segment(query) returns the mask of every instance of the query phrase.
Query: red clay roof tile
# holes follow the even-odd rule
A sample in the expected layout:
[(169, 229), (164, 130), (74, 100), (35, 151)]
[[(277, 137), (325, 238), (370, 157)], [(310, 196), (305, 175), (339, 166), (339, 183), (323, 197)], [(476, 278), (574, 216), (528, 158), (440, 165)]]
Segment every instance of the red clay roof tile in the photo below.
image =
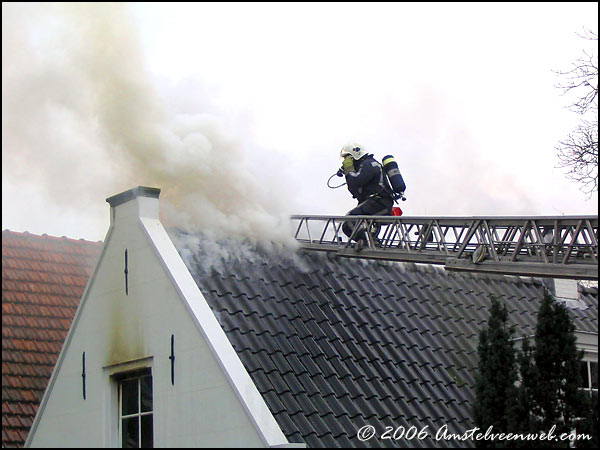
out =
[(2, 447), (22, 447), (25, 441), (81, 297), (102, 248), (102, 243), (17, 232), (3, 230), (2, 235)]

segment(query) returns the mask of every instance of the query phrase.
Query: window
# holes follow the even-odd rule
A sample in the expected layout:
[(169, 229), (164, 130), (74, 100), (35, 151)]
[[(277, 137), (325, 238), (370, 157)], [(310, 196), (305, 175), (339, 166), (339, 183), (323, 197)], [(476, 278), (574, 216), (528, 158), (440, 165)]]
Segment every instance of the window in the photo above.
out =
[(152, 376), (149, 370), (144, 370), (118, 375), (119, 401), (119, 422), (121, 445), (124, 448), (153, 448), (153, 395)]
[(582, 388), (592, 396), (597, 398), (598, 394), (598, 362), (586, 361), (582, 361), (581, 366)]

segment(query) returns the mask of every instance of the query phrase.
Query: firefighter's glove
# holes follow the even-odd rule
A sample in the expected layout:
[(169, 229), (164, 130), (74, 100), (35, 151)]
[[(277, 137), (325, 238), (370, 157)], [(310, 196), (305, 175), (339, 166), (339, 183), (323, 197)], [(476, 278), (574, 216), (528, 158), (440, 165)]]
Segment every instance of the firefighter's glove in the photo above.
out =
[(346, 175), (351, 172), (354, 172), (354, 160), (352, 156), (349, 155), (344, 158), (342, 165), (343, 170)]

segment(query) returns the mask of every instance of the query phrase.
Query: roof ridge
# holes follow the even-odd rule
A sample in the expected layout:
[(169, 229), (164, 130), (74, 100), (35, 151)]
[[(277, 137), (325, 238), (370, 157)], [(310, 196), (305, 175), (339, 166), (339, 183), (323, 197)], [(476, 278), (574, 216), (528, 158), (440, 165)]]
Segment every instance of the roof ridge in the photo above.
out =
[(13, 231), (5, 228), (2, 232), (2, 236), (10, 236), (15, 237), (28, 238), (32, 237), (38, 239), (46, 239), (58, 241), (69, 242), (80, 244), (90, 243), (95, 244), (103, 244), (103, 241), (100, 240), (96, 241), (92, 241), (87, 239), (81, 238), (78, 239), (65, 236), (55, 236), (44, 233), (40, 235), (26, 231), (22, 232)]

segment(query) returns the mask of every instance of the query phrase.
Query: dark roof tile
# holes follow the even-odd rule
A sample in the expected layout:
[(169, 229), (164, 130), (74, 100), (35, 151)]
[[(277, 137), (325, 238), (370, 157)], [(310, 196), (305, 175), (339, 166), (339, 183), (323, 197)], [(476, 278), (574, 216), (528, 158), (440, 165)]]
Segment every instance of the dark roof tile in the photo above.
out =
[[(221, 269), (220, 277), (210, 277), (192, 268), (193, 275), (213, 310), (226, 296), (244, 302), (243, 307), (227, 307), (219, 318), (235, 348), (244, 347), (240, 359), (270, 360), (267, 375), (257, 362), (245, 363), (285, 433), (292, 442), (304, 441), (308, 446), (396, 446), (394, 440), (361, 442), (355, 437), (359, 427), (369, 423), (383, 431), (385, 426), (448, 426), (449, 432), (462, 433), (472, 424), (470, 415), (479, 330), (488, 321), (490, 294), (503, 299), (518, 330), (530, 332), (544, 287), (533, 279), (448, 273), (428, 266), (340, 258), (316, 252), (305, 252), (294, 255), (262, 255), (246, 262), (241, 258)], [(591, 304), (589, 311), (576, 311), (573, 316), (578, 329), (597, 333), (597, 294), (585, 297)], [(453, 442), (435, 442), (431, 440), (400, 441), (402, 445), (446, 447), (466, 444)], [(237, 343), (253, 333), (270, 337), (277, 346), (253, 339)], [(256, 264), (262, 258), (265, 264)]]

